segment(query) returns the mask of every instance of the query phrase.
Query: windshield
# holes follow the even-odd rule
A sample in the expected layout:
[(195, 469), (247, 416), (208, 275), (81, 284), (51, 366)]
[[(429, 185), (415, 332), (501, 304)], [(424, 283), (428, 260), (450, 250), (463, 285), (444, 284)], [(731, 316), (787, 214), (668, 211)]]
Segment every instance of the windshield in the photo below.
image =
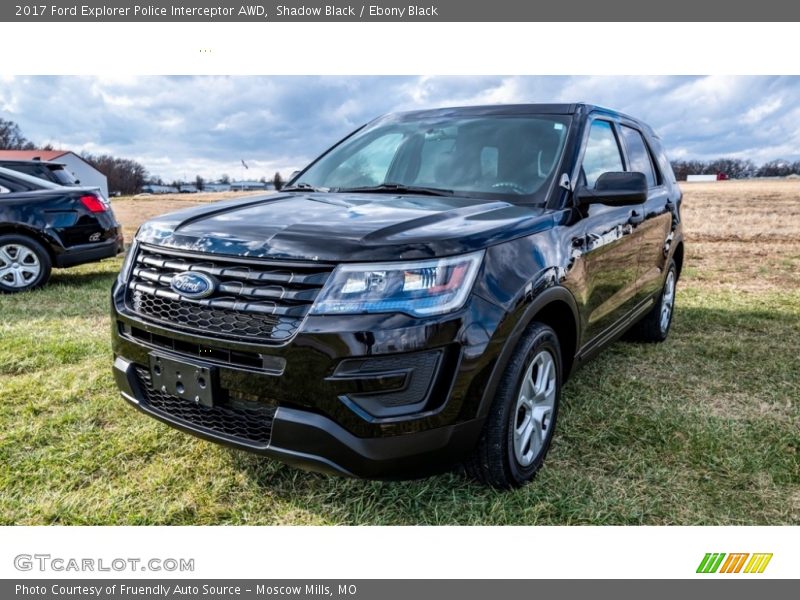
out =
[(433, 192), (439, 191), (466, 196), (474, 196), (532, 202), (542, 201), (561, 157), (569, 124), (569, 117), (553, 115), (456, 117), (410, 119), (401, 116), (379, 119), (336, 146), (295, 179), (292, 185), (334, 191), (361, 191), (402, 190)]

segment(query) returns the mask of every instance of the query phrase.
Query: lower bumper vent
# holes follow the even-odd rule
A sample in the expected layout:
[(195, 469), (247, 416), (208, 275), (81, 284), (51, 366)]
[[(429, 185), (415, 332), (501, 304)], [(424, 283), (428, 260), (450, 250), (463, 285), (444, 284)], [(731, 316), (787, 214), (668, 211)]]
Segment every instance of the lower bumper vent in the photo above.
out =
[(137, 377), (144, 394), (144, 404), (155, 413), (160, 413), (169, 421), (190, 426), (213, 435), (226, 437), (253, 446), (266, 447), (270, 442), (273, 422), (277, 407), (263, 405), (253, 402), (240, 402), (232, 401), (224, 405), (217, 405), (210, 408), (192, 403), (182, 398), (165, 393), (153, 387), (149, 370), (136, 366)]

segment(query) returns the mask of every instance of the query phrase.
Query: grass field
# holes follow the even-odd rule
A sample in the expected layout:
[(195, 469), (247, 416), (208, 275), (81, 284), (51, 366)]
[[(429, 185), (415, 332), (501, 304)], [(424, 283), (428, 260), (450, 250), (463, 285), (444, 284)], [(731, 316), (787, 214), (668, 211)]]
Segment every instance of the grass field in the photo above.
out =
[[(660, 345), (617, 344), (576, 374), (566, 387), (555, 442), (544, 469), (532, 485), (508, 494), (485, 489), (456, 473), (419, 481), (395, 483), (367, 482), (310, 474), (187, 436), (134, 411), (118, 398), (110, 373), (108, 290), (119, 266), (119, 259), (56, 273), (47, 289), (24, 295), (0, 297), (0, 524), (800, 524), (800, 181), (755, 181), (685, 185), (684, 217), (688, 240), (686, 266), (679, 290), (674, 328), (669, 341)], [(138, 219), (176, 206), (158, 199), (114, 201), (130, 237)]]

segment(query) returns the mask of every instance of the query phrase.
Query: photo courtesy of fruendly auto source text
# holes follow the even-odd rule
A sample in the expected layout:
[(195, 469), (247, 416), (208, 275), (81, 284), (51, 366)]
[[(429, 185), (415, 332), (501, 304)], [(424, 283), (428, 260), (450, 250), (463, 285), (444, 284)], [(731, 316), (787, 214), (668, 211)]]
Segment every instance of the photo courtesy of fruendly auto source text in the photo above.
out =
[(232, 2), (57, 2), (0, 6), (0, 572), (0, 597), (39, 599), (350, 597), (354, 600), (610, 593), (625, 599), (658, 596), (794, 597), (800, 564), (800, 87), (797, 8), (768, 0), (759, 7), (710, 2), (648, 6), (616, 1), (563, 5), (437, 1), (414, 4), (293, 1), (251, 5)]

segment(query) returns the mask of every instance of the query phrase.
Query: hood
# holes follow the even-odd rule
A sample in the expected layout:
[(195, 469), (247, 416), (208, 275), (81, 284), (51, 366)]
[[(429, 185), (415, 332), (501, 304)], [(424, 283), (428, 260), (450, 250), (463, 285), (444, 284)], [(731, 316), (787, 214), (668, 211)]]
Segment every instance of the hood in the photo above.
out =
[(339, 262), (346, 261), (417, 259), (451, 255), (479, 249), (552, 226), (552, 219), (541, 207), (518, 205), (497, 201), (458, 197), (416, 196), (387, 194), (291, 193), (270, 195), (205, 205), (163, 216), (144, 224), (137, 235), (139, 241), (174, 249), (248, 257)]

